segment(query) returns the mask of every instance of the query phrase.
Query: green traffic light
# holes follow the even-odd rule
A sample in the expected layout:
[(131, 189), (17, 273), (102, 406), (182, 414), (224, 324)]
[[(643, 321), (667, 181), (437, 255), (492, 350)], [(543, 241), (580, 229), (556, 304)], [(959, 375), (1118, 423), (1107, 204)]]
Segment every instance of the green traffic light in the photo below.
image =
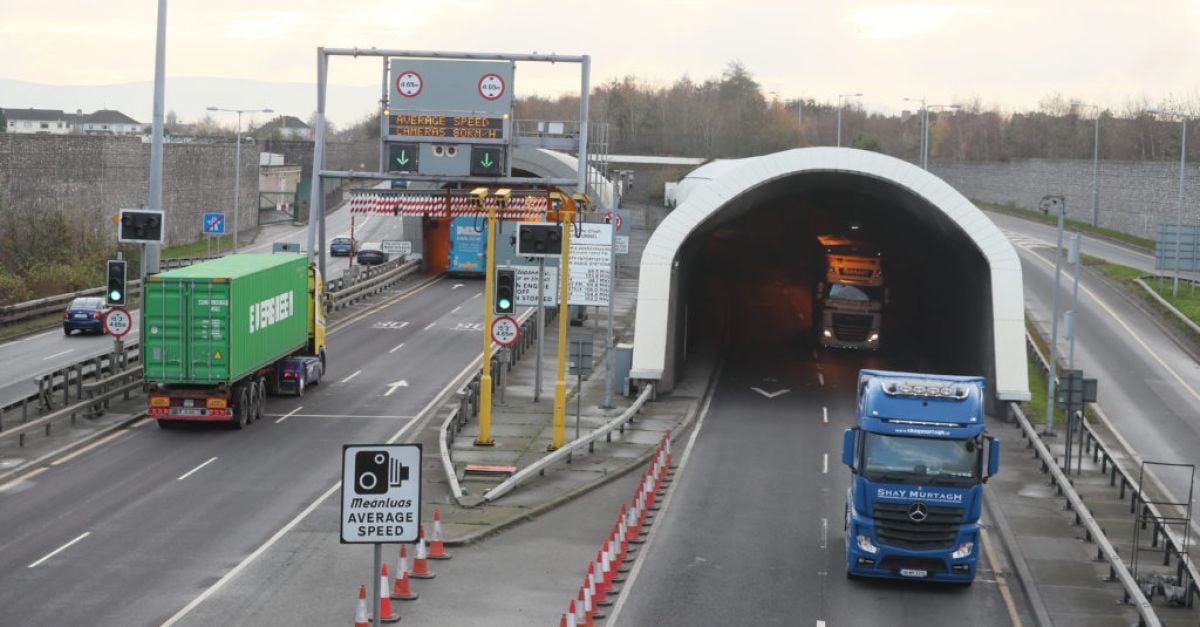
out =
[(110, 291), (109, 299), (110, 301), (119, 302), (121, 299), (121, 294), (119, 290), (115, 290)]
[(503, 298), (498, 301), (498, 308), (503, 310), (507, 310), (511, 307), (512, 303), (509, 299), (503, 299)]

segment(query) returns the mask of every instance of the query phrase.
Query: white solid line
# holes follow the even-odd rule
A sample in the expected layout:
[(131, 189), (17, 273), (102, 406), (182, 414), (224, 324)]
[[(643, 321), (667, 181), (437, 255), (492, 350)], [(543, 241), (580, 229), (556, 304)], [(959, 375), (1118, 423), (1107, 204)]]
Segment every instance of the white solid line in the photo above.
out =
[(359, 374), (361, 373), (361, 369), (353, 373), (342, 380), (338, 383), (346, 383), (351, 380)]
[(827, 474), (828, 472), (829, 461), (829, 457), (828, 453), (823, 453), (823, 474)]
[(69, 353), (74, 351), (76, 349), (67, 349), (69, 350), (62, 351), (48, 356), (43, 358), (43, 361), (52, 359)]
[(456, 307), (450, 312), (452, 313), (456, 313), (461, 309), (461, 305)]
[(187, 614), (231, 580), (306, 517), (331, 495), (342, 487), (339, 481), (325, 492), (256, 550), (173, 616), (163, 623), (163, 627), (169, 627), (175, 624)]
[(34, 568), (64, 550), (90, 535), (90, 532), (84, 532), (84, 533), (38, 560), (28, 565), (28, 568)]
[[(282, 417), (315, 418), (366, 418), (389, 419), (397, 419), (410, 420), (415, 416), (407, 415), (353, 415), (331, 414), (300, 414), (294, 412)], [(266, 416), (278, 416), (278, 414), (263, 414)]]
[(178, 477), (177, 480), (180, 481), (184, 479), (198, 471), (204, 467), (210, 464), (219, 458), (214, 456), (210, 459), (202, 463), (198, 466)]
[(425, 326), (423, 330), (427, 331), (428, 330), (435, 326), (436, 322), (431, 322), (426, 327)]
[(282, 416), (274, 422), (277, 424), (282, 422), (288, 418), (294, 415), (302, 409), (302, 406), (299, 406), (287, 414)]
[(825, 383), (824, 378), (822, 373), (818, 372), (818, 376), (819, 384), (824, 387)]
[(827, 406), (822, 408), (823, 416), (823, 423), (827, 423), (829, 422), (828, 417), (828, 410)]
[(389, 354), (395, 352), (404, 346), (404, 343), (401, 343), (396, 346), (393, 349), (389, 350)]

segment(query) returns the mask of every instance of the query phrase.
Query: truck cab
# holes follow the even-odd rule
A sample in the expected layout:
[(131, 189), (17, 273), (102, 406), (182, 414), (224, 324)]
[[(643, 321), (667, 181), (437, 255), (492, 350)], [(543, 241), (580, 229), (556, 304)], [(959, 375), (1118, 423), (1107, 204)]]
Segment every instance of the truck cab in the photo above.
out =
[(846, 500), (845, 531), (848, 576), (914, 579), (969, 584), (974, 580), (979, 549), (979, 521), (982, 507), (983, 485), (998, 470), (999, 442), (985, 431), (984, 398), (986, 383), (982, 377), (923, 374), (862, 370), (858, 380), (857, 426), (844, 432), (843, 461), (852, 472)]
[(880, 348), (883, 312), (887, 296), (883, 277), (882, 256), (878, 248), (868, 241), (833, 235), (822, 235), (817, 237), (824, 255), (825, 277), (817, 286), (816, 298), (820, 311), (817, 317), (819, 340), (824, 347), (874, 350)]

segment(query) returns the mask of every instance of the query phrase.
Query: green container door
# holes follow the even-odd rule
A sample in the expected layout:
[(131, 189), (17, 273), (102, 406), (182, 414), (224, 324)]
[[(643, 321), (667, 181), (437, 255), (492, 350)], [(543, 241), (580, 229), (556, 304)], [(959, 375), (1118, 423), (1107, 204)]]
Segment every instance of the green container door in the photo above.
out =
[(278, 261), (280, 257), (291, 257), (294, 262), (238, 277), (232, 283), (232, 337), (235, 350), (232, 355), (231, 367), (235, 377), (240, 377), (290, 354), (304, 346), (308, 339), (308, 263), (302, 255), (259, 255)]
[(146, 313), (143, 331), (143, 362), (146, 380), (169, 382), (214, 383), (230, 380), (230, 284), (222, 282), (181, 280), (150, 282), (146, 294)]

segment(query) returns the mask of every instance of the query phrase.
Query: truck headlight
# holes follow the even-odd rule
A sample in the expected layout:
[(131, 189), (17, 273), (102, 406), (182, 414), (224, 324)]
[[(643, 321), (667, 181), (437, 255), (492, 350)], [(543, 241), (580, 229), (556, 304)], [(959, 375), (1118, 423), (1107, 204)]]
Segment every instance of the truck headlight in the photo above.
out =
[(868, 337), (868, 342), (876, 342), (879, 338), (879, 334), (877, 333), (873, 333)]
[(833, 335), (831, 330), (829, 329), (824, 329), (823, 334), (825, 338), (832, 338)]
[(968, 557), (972, 554), (974, 543), (973, 541), (968, 541), (960, 544), (958, 548), (951, 554), (951, 559), (962, 559)]
[(862, 534), (857, 534), (856, 539), (857, 546), (861, 551), (872, 554), (878, 553), (879, 549), (873, 543), (869, 536)]

